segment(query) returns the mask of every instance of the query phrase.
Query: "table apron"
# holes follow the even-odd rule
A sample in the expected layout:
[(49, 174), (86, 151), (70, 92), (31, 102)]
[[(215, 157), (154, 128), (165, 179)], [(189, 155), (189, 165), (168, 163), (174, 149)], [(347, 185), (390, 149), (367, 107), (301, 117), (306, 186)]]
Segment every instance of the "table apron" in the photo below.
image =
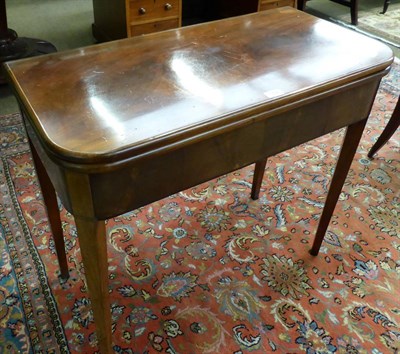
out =
[(356, 85), (347, 87), (329, 95), (322, 95), (320, 99), (273, 116), (266, 115), (265, 119), (259, 116), (252, 123), (203, 139), (193, 139), (193, 143), (174, 149), (157, 152), (142, 159), (135, 159), (110, 170), (105, 168), (104, 172), (85, 173), (68, 168), (63, 161), (55, 161), (49, 157), (26, 116), (24, 120), (28, 135), (36, 149), (63, 204), (68, 211), (75, 215), (78, 211), (72, 208), (71, 195), (67, 181), (67, 174), (73, 173), (89, 179), (94, 211), (97, 218), (103, 220), (122, 214), (240, 168), (346, 126), (367, 118), (381, 78), (376, 76), (370, 80), (364, 80)]
[(135, 161), (130, 165), (105, 174), (94, 174), (90, 176), (95, 214), (103, 220), (124, 213), (214, 178), (233, 171), (265, 158), (276, 154), (318, 137), (367, 118), (379, 83), (375, 81), (325, 98), (321, 100), (263, 120), (258, 120), (254, 123), (175, 150), (160, 154), (141, 160)]

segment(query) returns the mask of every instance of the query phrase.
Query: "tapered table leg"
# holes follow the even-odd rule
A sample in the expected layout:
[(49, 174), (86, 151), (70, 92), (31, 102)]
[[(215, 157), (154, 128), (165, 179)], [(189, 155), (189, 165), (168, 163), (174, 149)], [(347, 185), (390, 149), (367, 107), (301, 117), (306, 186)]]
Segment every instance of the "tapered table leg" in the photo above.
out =
[(108, 287), (108, 264), (106, 230), (105, 222), (96, 217), (93, 205), (92, 190), (90, 183), (90, 176), (73, 172), (68, 172), (65, 177), (77, 229), (77, 233), (84, 267), (86, 280), (94, 318), (99, 349), (102, 354), (106, 354), (113, 353), (112, 346), (112, 326), (111, 311)]
[(400, 125), (400, 98), (399, 98), (396, 105), (391, 117), (385, 128), (381, 134), (378, 139), (369, 152), (368, 155), (369, 158), (372, 158), (375, 153), (387, 142), (399, 127)]
[(312, 247), (309, 254), (317, 255), (323, 240), (331, 218), (349, 170), (361, 138), (367, 119), (348, 126), (339, 157), (331, 183), (323, 211), (321, 216)]
[(91, 305), (93, 312), (99, 349), (102, 354), (106, 354), (113, 353), (112, 346), (112, 331), (111, 310), (109, 298), (108, 285), (108, 266), (107, 247), (105, 227), (105, 222), (78, 216), (75, 216), (75, 220), (84, 267), (87, 284), (91, 301)]
[(47, 211), (47, 213), (51, 230), (54, 240), (60, 269), (60, 277), (65, 280), (69, 277), (68, 265), (66, 256), (64, 239), (57, 198), (53, 185), (33, 145), (29, 140), (33, 159), (37, 175)]
[(263, 178), (266, 164), (267, 162), (267, 157), (266, 159), (258, 161), (255, 163), (255, 167), (252, 186), (251, 197), (253, 200), (257, 200), (259, 198), (259, 194), (262, 183)]

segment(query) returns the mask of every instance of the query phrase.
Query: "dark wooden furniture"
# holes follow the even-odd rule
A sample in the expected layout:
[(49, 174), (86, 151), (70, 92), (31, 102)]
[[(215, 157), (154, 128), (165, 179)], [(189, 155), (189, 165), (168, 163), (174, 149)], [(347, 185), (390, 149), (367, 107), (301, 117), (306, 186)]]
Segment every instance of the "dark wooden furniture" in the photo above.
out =
[(400, 96), (390, 119), (382, 133), (379, 137), (378, 139), (371, 149), (368, 154), (368, 157), (372, 158), (383, 145), (389, 140), (399, 127), (400, 125)]
[(128, 39), (6, 64), (6, 71), (20, 104), (49, 215), (49, 219), (59, 254), (63, 276), (67, 275), (62, 233), (53, 186), (67, 210), (74, 214), (101, 352), (112, 353), (111, 318), (108, 290), (107, 236), (105, 220), (257, 161), (252, 196), (257, 197), (263, 173), (265, 158), (340, 128), (348, 127), (336, 169), (316, 234), (311, 253), (317, 254), (358, 144), (382, 76), (386, 74), (393, 58), (391, 49), (379, 42), (291, 8), (287, 7)]
[(385, 14), (388, 9), (388, 8), (390, 4), (390, 0), (384, 0), (383, 10), (382, 10), (381, 14)]
[(8, 28), (6, 8), (5, 0), (0, 0), (0, 84), (5, 83), (5, 79), (2, 74), (1, 69), (2, 63), (12, 60), (51, 53), (56, 51), (55, 46), (48, 42), (43, 40), (23, 37), (18, 37), (17, 33), (12, 29)]
[(271, 9), (284, 6), (296, 7), (296, 0), (112, 0), (93, 0), (94, 16), (94, 22), (92, 28), (93, 36), (100, 42), (118, 39), (170, 29), (178, 28), (183, 25), (187, 25), (225, 18), (253, 12)]
[[(350, 8), (351, 22), (354, 26), (358, 24), (358, 8), (359, 0), (330, 0), (330, 1), (346, 6)], [(306, 2), (309, 0), (298, 0), (298, 9), (302, 10), (303, 11), (305, 10)]]

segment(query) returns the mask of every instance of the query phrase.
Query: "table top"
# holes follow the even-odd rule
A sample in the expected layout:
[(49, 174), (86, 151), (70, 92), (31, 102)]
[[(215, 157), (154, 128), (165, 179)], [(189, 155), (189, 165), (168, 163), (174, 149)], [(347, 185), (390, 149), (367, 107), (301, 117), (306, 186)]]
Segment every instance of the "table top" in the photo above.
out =
[(289, 105), (312, 95), (319, 94), (381, 71), (388, 67), (393, 59), (392, 51), (380, 42), (291, 8), (281, 8), (183, 28), (7, 63), (6, 71), (23, 107), (43, 146), (52, 156), (60, 160), (83, 164), (118, 162), (129, 157), (151, 153), (209, 135), (215, 134), (231, 125), (254, 116), (258, 113)]

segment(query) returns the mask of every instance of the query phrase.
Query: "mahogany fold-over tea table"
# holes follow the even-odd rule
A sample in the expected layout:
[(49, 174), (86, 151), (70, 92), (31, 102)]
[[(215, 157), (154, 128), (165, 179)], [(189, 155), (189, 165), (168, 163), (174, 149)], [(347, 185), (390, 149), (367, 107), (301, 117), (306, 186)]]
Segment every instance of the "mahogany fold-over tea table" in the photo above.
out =
[(124, 213), (205, 181), (256, 162), (252, 196), (257, 199), (267, 157), (343, 127), (348, 127), (311, 252), (317, 254), (360, 139), (382, 76), (387, 73), (393, 59), (391, 50), (385, 45), (356, 33), (290, 8), (282, 8), (174, 30), (14, 62), (6, 63), (6, 72), (19, 100), (58, 253), (62, 276), (68, 276), (68, 272), (55, 190), (66, 209), (72, 213), (75, 219), (100, 350), (104, 353), (112, 352), (111, 316), (108, 289), (107, 239), (104, 220)]

